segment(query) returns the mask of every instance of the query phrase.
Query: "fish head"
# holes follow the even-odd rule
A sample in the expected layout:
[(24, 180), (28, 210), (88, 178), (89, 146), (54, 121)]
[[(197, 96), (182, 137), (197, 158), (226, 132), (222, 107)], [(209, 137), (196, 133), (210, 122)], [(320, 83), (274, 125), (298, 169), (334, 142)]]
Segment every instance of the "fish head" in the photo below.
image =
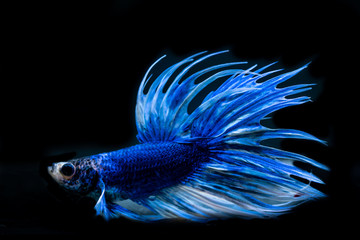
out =
[(80, 159), (76, 159), (65, 162), (60, 162), (54, 163), (48, 167), (48, 172), (52, 179), (63, 188), (74, 193), (85, 195), (95, 188), (97, 184), (98, 180), (98, 175), (92, 163), (91, 159), (87, 158)]

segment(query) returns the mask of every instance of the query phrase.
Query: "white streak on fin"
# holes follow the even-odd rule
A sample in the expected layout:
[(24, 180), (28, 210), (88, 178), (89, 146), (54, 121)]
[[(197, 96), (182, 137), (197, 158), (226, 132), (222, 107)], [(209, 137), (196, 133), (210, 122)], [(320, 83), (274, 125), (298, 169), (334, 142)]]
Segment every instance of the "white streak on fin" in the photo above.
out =
[(152, 215), (155, 213), (153, 212), (147, 208), (129, 199), (127, 199), (125, 200), (114, 201), (114, 204), (118, 205), (136, 214), (143, 215)]
[(105, 220), (109, 220), (111, 217), (111, 215), (106, 203), (105, 194), (105, 185), (101, 179), (99, 181), (99, 186), (101, 190), (102, 191), (100, 196), (94, 208), (95, 208), (97, 216), (98, 215), (103, 216)]

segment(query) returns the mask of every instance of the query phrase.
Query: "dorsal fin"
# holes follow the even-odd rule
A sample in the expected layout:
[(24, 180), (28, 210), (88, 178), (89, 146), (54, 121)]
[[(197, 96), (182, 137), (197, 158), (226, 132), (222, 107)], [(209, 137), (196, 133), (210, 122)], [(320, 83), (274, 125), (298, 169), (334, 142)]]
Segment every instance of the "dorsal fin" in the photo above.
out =
[[(136, 109), (136, 122), (138, 133), (137, 137), (140, 142), (169, 141), (182, 140), (189, 138), (189, 132), (183, 131), (185, 122), (187, 122), (189, 115), (187, 111), (189, 103), (198, 93), (212, 82), (222, 77), (231, 76), (244, 70), (240, 69), (225, 69), (231, 66), (242, 64), (247, 62), (235, 62), (219, 64), (206, 68), (194, 73), (183, 80), (184, 75), (196, 65), (204, 60), (213, 56), (227, 52), (226, 50), (204, 55), (204, 51), (191, 56), (175, 64), (168, 68), (155, 78), (146, 94), (144, 91), (152, 75), (149, 76), (151, 69), (160, 61), (166, 56), (164, 56), (157, 60), (149, 69), (145, 75), (139, 88)], [(182, 71), (178, 74), (165, 92), (163, 90), (165, 86), (173, 75), (180, 67), (183, 67)], [(214, 70), (218, 70), (212, 75), (198, 84), (194, 84), (198, 78)], [(195, 59), (203, 54), (204, 56), (197, 59)]]

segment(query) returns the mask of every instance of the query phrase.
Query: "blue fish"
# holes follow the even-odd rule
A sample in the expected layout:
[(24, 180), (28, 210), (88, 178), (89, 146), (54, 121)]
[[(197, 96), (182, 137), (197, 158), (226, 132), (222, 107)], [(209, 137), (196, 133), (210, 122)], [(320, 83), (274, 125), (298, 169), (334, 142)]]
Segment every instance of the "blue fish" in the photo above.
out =
[[(228, 51), (212, 53), (201, 52), (191, 56), (171, 66), (157, 75), (151, 74), (153, 67), (164, 59), (165, 55), (157, 60), (146, 73), (139, 87), (136, 108), (136, 124), (139, 144), (120, 150), (55, 163), (48, 168), (48, 172), (55, 181), (66, 190), (82, 195), (92, 197), (97, 201), (95, 207), (96, 213), (107, 220), (120, 217), (141, 221), (154, 221), (166, 219), (181, 219), (201, 222), (205, 221), (238, 217), (243, 218), (263, 218), (277, 216), (308, 200), (324, 197), (322, 193), (310, 185), (311, 182), (324, 184), (317, 176), (294, 165), (296, 161), (305, 163), (324, 170), (329, 170), (326, 166), (305, 156), (262, 144), (265, 139), (307, 139), (326, 144), (325, 142), (306, 132), (292, 129), (277, 129), (265, 127), (261, 123), (269, 114), (283, 108), (311, 101), (309, 96), (291, 96), (310, 90), (312, 84), (298, 84), (280, 88), (277, 86), (304, 70), (307, 65), (293, 71), (279, 74), (280, 70), (264, 71), (275, 63), (257, 69), (256, 65), (245, 70), (239, 67), (245, 62), (232, 62), (213, 65), (194, 71), (205, 60)], [(207, 94), (198, 107), (190, 113), (188, 109), (191, 102), (205, 88), (218, 79), (226, 79), (218, 88)]]

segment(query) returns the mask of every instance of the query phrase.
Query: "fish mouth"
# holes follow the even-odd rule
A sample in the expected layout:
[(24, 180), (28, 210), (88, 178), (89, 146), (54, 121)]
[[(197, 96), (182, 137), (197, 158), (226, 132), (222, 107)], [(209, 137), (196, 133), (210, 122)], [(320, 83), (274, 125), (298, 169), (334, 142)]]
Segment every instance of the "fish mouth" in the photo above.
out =
[(59, 168), (61, 168), (61, 166), (65, 163), (61, 162), (59, 163), (52, 163), (52, 165), (48, 166), (47, 169), (48, 174), (57, 182), (59, 182), (61, 179), (61, 175), (59, 173)]
[(61, 177), (57, 170), (57, 166), (56, 164), (52, 164), (52, 165), (47, 167), (47, 171), (50, 176), (52, 179), (53, 180), (58, 183), (62, 182), (61, 181)]
[(47, 168), (48, 174), (52, 177), (56, 176), (55, 175), (55, 171), (54, 173), (55, 170), (55, 167), (52, 165), (53, 166), (48, 166)]
[(47, 167), (48, 171), (48, 173), (53, 173), (55, 168), (54, 164), (55, 166), (54, 162), (52, 165)]

